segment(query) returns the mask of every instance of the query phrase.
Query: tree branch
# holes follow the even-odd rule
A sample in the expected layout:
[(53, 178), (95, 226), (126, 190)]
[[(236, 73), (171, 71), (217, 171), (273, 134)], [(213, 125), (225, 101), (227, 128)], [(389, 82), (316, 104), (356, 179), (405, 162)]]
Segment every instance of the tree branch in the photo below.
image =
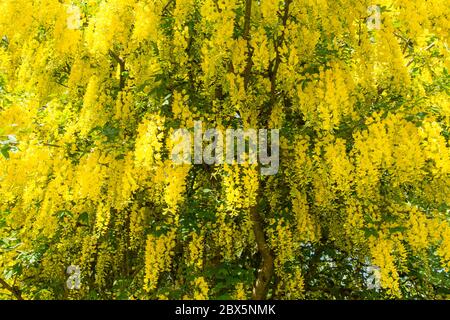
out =
[(284, 41), (285, 35), (285, 28), (287, 24), (287, 21), (289, 17), (289, 8), (293, 0), (285, 0), (285, 6), (284, 11), (282, 19), (282, 24), (284, 28), (281, 35), (277, 40), (275, 44), (275, 51), (276, 55), (275, 60), (271, 64), (269, 68), (270, 81), (271, 85), (271, 89), (270, 100), (265, 111), (264, 109), (262, 117), (265, 121), (269, 117), (271, 110), (275, 104), (277, 98), (276, 94), (277, 76), (281, 61), (280, 47), (281, 47)]
[(266, 242), (263, 225), (264, 225), (261, 217), (258, 211), (256, 206), (250, 207), (250, 212), (253, 225), (253, 229), (258, 249), (262, 257), (261, 266), (258, 271), (258, 275), (254, 285), (252, 295), (252, 299), (257, 300), (262, 300), (266, 299), (269, 287), (274, 271), (274, 259), (273, 254)]
[(243, 33), (243, 37), (247, 42), (247, 49), (248, 53), (246, 65), (244, 72), (244, 85), (245, 89), (247, 89), (249, 84), (252, 66), (253, 66), (253, 62), (252, 58), (253, 54), (253, 49), (251, 46), (250, 41), (251, 39), (250, 34), (251, 20), (252, 0), (246, 0), (245, 7), (244, 29)]
[(17, 287), (9, 285), (6, 281), (1, 278), (0, 279), (0, 283), (3, 287), (5, 289), (12, 293), (17, 300), (24, 300), (19, 289)]
[(113, 50), (109, 50), (109, 53), (112, 58), (119, 64), (120, 70), (120, 82), (119, 80), (120, 86), (120, 90), (122, 90), (125, 86), (125, 78), (122, 73), (125, 71), (125, 60), (114, 52)]
[[(260, 269), (258, 271), (257, 278), (253, 287), (252, 298), (256, 300), (261, 300), (266, 298), (269, 287), (269, 285), (273, 275), (274, 263), (273, 255), (268, 246), (265, 238), (264, 229), (264, 224), (258, 210), (258, 204), (254, 204), (250, 209), (250, 218), (252, 222), (254, 235), (258, 250), (262, 257)], [(247, 56), (246, 66), (243, 74), (245, 91), (247, 90), (250, 82), (251, 74), (251, 70), (253, 66), (252, 55), (253, 57), (253, 49), (250, 43), (251, 37), (250, 33), (251, 23), (252, 0), (245, 0), (245, 11), (244, 24), (243, 37), (247, 42), (248, 55)]]

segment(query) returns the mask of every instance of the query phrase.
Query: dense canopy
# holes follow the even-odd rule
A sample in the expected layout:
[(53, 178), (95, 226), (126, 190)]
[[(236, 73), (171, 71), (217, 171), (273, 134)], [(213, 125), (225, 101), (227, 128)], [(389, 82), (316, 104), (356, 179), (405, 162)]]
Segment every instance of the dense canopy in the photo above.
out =
[[(344, 0), (0, 0), (0, 299), (295, 299), (448, 298), (450, 293), (450, 49), (450, 7), (447, 0), (388, 1)], [(280, 129), (280, 167), (276, 175), (260, 175), (258, 164), (178, 164), (171, 162), (172, 134), (178, 128), (192, 129), (196, 120), (206, 128)], [(80, 276), (80, 287), (68, 286), (68, 266)]]

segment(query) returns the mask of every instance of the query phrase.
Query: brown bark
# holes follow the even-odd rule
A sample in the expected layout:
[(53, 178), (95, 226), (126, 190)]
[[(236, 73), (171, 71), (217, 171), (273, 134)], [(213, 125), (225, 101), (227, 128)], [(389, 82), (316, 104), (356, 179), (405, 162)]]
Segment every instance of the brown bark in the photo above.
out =
[(252, 295), (252, 299), (257, 300), (262, 300), (266, 299), (270, 283), (273, 276), (274, 270), (274, 258), (272, 253), (266, 241), (263, 226), (264, 224), (256, 206), (253, 206), (250, 210), (251, 217), (253, 224), (253, 229), (257, 246), (262, 258), (260, 268), (258, 272), (257, 278), (254, 285)]
[[(258, 204), (256, 204), (250, 208), (250, 216), (253, 226), (253, 230), (258, 251), (261, 255), (261, 264), (257, 274), (257, 277), (253, 287), (252, 295), (252, 299), (257, 300), (261, 300), (266, 299), (270, 284), (274, 271), (274, 257), (265, 239), (264, 226), (264, 222), (259, 212), (259, 208)], [(246, 67), (243, 76), (245, 89), (247, 90), (250, 83), (251, 71), (253, 64), (252, 57), (253, 53), (253, 49), (250, 44), (251, 37), (250, 33), (251, 25), (251, 20), (252, 0), (246, 0), (245, 5), (245, 12), (243, 37), (247, 42), (247, 49), (248, 47)]]
[[(253, 289), (252, 295), (252, 299), (259, 300), (267, 299), (267, 295), (269, 290), (270, 284), (274, 274), (274, 255), (267, 243), (264, 230), (264, 222), (259, 211), (259, 206), (255, 205), (250, 208), (250, 214), (253, 225), (253, 230), (258, 250), (261, 255), (261, 263)], [(247, 64), (244, 73), (244, 83), (246, 90), (250, 82), (252, 63), (252, 49), (250, 45), (250, 38), (251, 40), (250, 30), (251, 14), (252, 0), (246, 0), (245, 11), (244, 33), (243, 37), (247, 41), (248, 47), (248, 51)], [(281, 61), (281, 57), (279, 52), (279, 48), (282, 44), (284, 40), (284, 30), (283, 33), (276, 43), (276, 57), (269, 70), (269, 74), (271, 85), (271, 100), (268, 108), (274, 107), (277, 98), (276, 91), (276, 79)], [(286, 26), (289, 15), (289, 7), (293, 0), (286, 0), (282, 20), (283, 25)], [(263, 113), (264, 124), (266, 124), (267, 117), (271, 110), (265, 110)]]
[(251, 23), (250, 25), (251, 20), (252, 0), (246, 0), (245, 9), (244, 29), (243, 33), (243, 37), (247, 42), (247, 58), (246, 65), (243, 77), (244, 77), (244, 86), (246, 90), (248, 86), (250, 79), (251, 71), (253, 64), (252, 58), (253, 54), (253, 49), (250, 43), (251, 38), (250, 33)]
[(12, 293), (17, 300), (24, 300), (22, 296), (21, 295), (20, 291), (17, 287), (9, 285), (6, 281), (1, 278), (0, 279), (0, 283), (3, 287), (4, 288), (10, 292)]

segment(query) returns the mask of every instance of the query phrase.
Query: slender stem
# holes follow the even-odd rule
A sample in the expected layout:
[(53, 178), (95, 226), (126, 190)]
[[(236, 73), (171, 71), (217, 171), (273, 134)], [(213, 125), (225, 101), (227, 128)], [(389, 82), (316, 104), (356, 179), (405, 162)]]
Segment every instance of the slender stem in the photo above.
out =
[(16, 287), (9, 285), (6, 281), (1, 278), (0, 279), (0, 283), (3, 287), (14, 295), (17, 300), (24, 300), (19, 289)]
[(244, 73), (244, 85), (245, 89), (247, 89), (249, 84), (252, 66), (253, 66), (253, 62), (252, 58), (253, 54), (253, 49), (250, 44), (251, 36), (250, 37), (251, 20), (252, 0), (246, 0), (245, 8), (244, 29), (243, 33), (243, 37), (247, 42), (247, 49), (248, 53), (246, 65)]

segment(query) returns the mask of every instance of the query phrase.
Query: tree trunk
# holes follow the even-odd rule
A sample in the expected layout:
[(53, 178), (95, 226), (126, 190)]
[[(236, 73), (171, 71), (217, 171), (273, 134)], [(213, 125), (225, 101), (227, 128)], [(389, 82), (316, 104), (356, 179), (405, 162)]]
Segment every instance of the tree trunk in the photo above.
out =
[(260, 215), (257, 210), (257, 206), (253, 206), (250, 210), (251, 217), (253, 224), (253, 229), (257, 246), (262, 258), (261, 260), (261, 264), (253, 289), (252, 295), (252, 299), (257, 300), (262, 300), (266, 299), (270, 283), (273, 276), (274, 270), (274, 260), (273, 255), (266, 241), (264, 231), (263, 225), (264, 225)]

